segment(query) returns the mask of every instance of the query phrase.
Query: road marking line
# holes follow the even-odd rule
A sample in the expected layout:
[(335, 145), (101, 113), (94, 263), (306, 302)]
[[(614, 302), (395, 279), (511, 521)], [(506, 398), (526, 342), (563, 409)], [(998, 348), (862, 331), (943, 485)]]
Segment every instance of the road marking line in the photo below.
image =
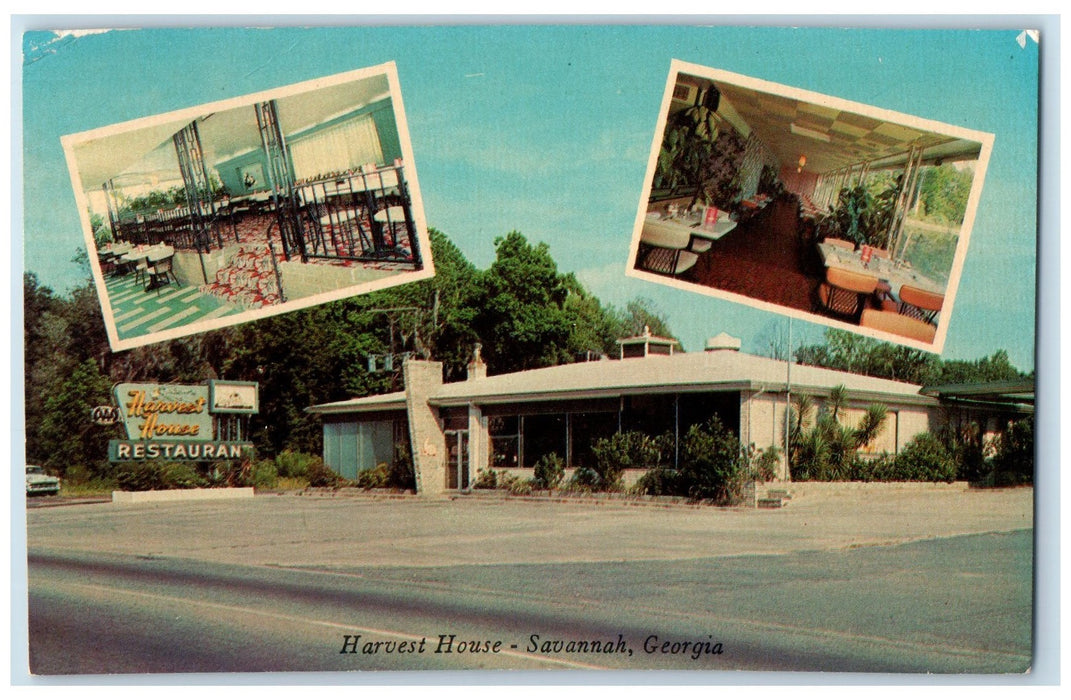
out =
[[(403, 632), (312, 619), (240, 606), (236, 606), (120, 588), (92, 584), (66, 583), (69, 587), (88, 589), (111, 594), (119, 593), (179, 604), (188, 604), (235, 613), (258, 615), (295, 623), (300, 623), (340, 630), (392, 637), (408, 641), (421, 641), (427, 635), (414, 635)], [(546, 662), (584, 670), (611, 670), (607, 667), (504, 649), (498, 655), (540, 662)]]

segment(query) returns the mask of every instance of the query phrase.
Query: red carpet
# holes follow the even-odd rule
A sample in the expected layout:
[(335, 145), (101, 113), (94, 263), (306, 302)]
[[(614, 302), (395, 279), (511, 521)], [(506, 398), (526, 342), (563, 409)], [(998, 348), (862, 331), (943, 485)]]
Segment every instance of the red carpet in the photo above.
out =
[(713, 244), (712, 248), (701, 255), (694, 268), (683, 275), (683, 279), (707, 286), (776, 304), (810, 312), (815, 291), (820, 281), (817, 277), (808, 276), (801, 267), (801, 248), (797, 207), (795, 201), (775, 200), (762, 211)]

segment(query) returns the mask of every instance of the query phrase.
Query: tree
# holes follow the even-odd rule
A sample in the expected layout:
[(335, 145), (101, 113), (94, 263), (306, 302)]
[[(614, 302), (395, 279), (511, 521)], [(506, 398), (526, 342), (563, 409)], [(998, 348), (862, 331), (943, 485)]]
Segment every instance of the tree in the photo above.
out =
[(954, 360), (949, 360), (942, 363), (936, 383), (949, 384), (1002, 381), (1012, 381), (1022, 379), (1026, 376), (1012, 365), (1005, 350), (998, 350), (991, 356), (972, 361)]
[(488, 269), (479, 276), (478, 310), (474, 322), (475, 329), (484, 342), (489, 373), (503, 373), (547, 366), (570, 360), (570, 318), (563, 308), (570, 292), (545, 243), (532, 245), (517, 231), (495, 240), (496, 259)]
[(796, 350), (795, 356), (799, 363), (919, 384), (931, 384), (940, 374), (940, 360), (936, 355), (898, 345), (863, 337), (851, 332), (828, 328), (825, 333), (826, 342), (820, 345), (802, 346)]
[(919, 199), (926, 217), (943, 223), (954, 224), (962, 223), (973, 180), (973, 174), (970, 170), (960, 169), (950, 163), (925, 169), (919, 192)]
[(45, 464), (65, 476), (71, 468), (84, 467), (96, 472), (102, 472), (106, 466), (108, 438), (116, 436), (114, 429), (104, 429), (88, 420), (93, 407), (110, 403), (110, 381), (100, 372), (95, 360), (85, 359), (74, 367), (44, 399), (41, 426), (35, 451), (28, 456)]
[[(24, 276), (27, 454), (41, 463), (54, 454), (67, 465), (95, 465), (103, 458), (101, 436), (108, 433), (78, 414), (78, 434), (60, 444), (52, 433), (71, 417), (55, 396), (81, 408), (108, 403), (108, 386), (121, 381), (197, 383), (207, 378), (254, 381), (260, 384), (260, 414), (251, 417), (249, 437), (263, 457), (288, 449), (317, 453), (323, 448), (320, 419), (304, 411), (310, 405), (401, 389), (401, 352), (443, 362), (446, 381), (462, 378), (476, 342), (483, 343), (492, 373), (570, 362), (586, 351), (613, 353), (617, 337), (639, 333), (646, 324), (658, 335), (671, 335), (663, 319), (644, 301), (630, 302), (624, 312), (603, 305), (571, 274), (560, 274), (546, 244), (531, 245), (516, 231), (496, 241), (496, 261), (485, 271), (478, 270), (442, 232), (429, 231), (436, 277), (243, 324), (115, 353), (110, 352), (96, 289), (90, 281), (60, 296), (41, 284), (31, 272)], [(394, 372), (368, 371), (368, 356), (395, 353)]]
[(818, 345), (802, 346), (795, 351), (798, 363), (925, 385), (1017, 380), (1028, 377), (1011, 364), (1006, 351), (998, 350), (991, 356), (972, 361), (958, 360), (942, 360), (933, 354), (860, 336), (847, 331), (828, 329), (825, 333), (826, 342)]

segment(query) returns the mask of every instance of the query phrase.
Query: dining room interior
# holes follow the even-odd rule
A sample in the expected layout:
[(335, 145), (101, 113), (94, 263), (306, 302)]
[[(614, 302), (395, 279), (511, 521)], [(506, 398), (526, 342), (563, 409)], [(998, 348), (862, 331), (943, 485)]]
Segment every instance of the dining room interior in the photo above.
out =
[(639, 211), (633, 269), (678, 284), (800, 312), (815, 321), (845, 324), (927, 345), (933, 343), (940, 324), (947, 318), (956, 262), (966, 253), (969, 213), (980, 192), (990, 145), (982, 134), (717, 71), (701, 75), (671, 73), (664, 115), (665, 125), (653, 152), (648, 194)]
[(69, 148), (85, 195), (96, 261), (119, 339), (161, 332), (196, 321), (211, 320), (368, 284), (424, 267), (410, 177), (388, 75), (375, 74), (297, 91), (285, 91), (223, 108), (159, 119), (150, 124), (80, 140)]

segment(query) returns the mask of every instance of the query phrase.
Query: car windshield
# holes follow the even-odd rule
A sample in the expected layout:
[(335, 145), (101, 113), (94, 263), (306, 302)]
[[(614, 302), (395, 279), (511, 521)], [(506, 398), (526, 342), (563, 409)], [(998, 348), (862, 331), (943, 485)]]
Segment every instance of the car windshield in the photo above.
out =
[(43, 468), (39, 466), (26, 466), (26, 474), (44, 474), (45, 472)]

